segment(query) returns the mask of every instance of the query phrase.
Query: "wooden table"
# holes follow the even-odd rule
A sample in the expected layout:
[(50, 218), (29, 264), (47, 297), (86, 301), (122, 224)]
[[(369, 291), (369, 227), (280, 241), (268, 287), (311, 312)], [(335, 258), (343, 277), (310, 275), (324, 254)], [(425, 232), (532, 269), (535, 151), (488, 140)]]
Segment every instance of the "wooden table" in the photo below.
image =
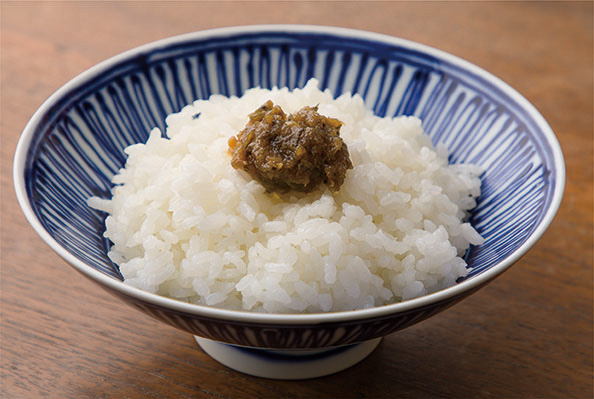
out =
[[(593, 6), (591, 2), (461, 2), (191, 2), (169, 3), (141, 2), (1, 2), (1, 166), (2, 229), (1, 306), (1, 398), (328, 397), (392, 397), (591, 398), (593, 370), (593, 163)], [(212, 360), (199, 349), (191, 336), (153, 320), (122, 303), (74, 271), (47, 247), (27, 224), (18, 206), (12, 186), (12, 158), (17, 140), (28, 119), (47, 96), (77, 74), (107, 57), (147, 42), (177, 34), (214, 27), (257, 23), (304, 23), (351, 27), (399, 36), (437, 47), (473, 62), (502, 78), (531, 100), (550, 123), (561, 143), (567, 163), (567, 184), (563, 204), (553, 224), (536, 246), (513, 268), (477, 294), (432, 319), (386, 337), (378, 349), (362, 363), (337, 375), (301, 382), (265, 380), (236, 373)]]

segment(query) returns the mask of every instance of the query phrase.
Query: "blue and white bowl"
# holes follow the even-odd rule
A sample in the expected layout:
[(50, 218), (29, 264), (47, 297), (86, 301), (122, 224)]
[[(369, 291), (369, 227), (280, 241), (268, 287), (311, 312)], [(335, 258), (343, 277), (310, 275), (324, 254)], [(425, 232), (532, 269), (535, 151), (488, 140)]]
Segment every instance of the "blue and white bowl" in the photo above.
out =
[[(434, 315), (480, 289), (511, 266), (540, 238), (551, 222), (561, 202), (565, 176), (563, 156), (555, 136), (546, 121), (530, 103), (511, 87), (483, 70), (459, 58), (427, 46), (384, 35), (339, 28), (282, 25), (223, 28), (179, 36), (144, 45), (114, 57), (82, 73), (54, 93), (33, 116), (23, 132), (15, 155), (14, 178), (18, 200), (29, 222), (46, 243), (77, 270), (140, 311), (196, 336), (202, 348), (220, 362), (243, 372), (274, 378), (308, 378), (336, 372), (358, 362), (372, 351), (382, 337)], [(105, 215), (86, 206), (90, 196), (109, 197), (112, 176), (125, 164), (124, 147), (146, 140), (152, 127), (164, 128), (164, 118), (196, 99), (207, 99), (211, 94), (240, 95), (252, 86), (301, 88), (312, 76), (337, 96), (347, 91), (361, 94), (367, 106), (380, 116), (414, 115), (422, 119), (424, 128), (436, 144), (443, 141), (451, 152), (450, 162), (476, 163), (484, 167), (482, 194), (470, 220), (487, 242), (467, 253), (469, 276), (449, 289), (407, 301), (364, 310), (319, 314), (264, 314), (225, 310), (179, 302), (125, 285), (117, 268), (106, 255), (109, 244), (103, 236)]]

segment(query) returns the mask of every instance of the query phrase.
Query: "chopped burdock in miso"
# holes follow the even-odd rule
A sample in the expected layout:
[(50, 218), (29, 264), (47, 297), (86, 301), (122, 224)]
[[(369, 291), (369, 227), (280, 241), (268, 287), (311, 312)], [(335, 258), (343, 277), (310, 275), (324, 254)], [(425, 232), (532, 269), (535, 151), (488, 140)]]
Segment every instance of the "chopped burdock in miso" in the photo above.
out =
[(326, 117), (317, 113), (318, 107), (304, 107), (295, 113), (287, 116), (281, 107), (269, 100), (249, 116), (249, 121), (243, 130), (228, 140), (229, 150), (232, 156), (231, 164), (236, 169), (244, 170), (253, 178), (259, 181), (268, 191), (285, 192), (291, 190), (310, 192), (324, 184), (333, 192), (337, 192), (343, 184), (347, 170), (353, 167), (347, 146), (339, 136), (339, 132), (343, 123), (336, 119)]

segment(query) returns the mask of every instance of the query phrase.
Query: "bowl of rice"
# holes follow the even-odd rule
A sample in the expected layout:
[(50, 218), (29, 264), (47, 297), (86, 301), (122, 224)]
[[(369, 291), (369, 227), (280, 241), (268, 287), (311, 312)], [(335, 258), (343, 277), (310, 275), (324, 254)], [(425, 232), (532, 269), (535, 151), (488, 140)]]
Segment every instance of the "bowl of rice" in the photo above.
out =
[[(437, 314), (480, 289), (510, 267), (534, 245), (552, 221), (563, 195), (565, 174), (563, 156), (554, 133), (539, 112), (513, 88), (473, 64), (436, 49), (402, 39), (369, 32), (318, 26), (267, 25), (223, 28), (177, 36), (132, 49), (88, 69), (59, 89), (41, 106), (24, 129), (15, 154), (14, 183), (21, 208), (38, 235), (72, 267), (126, 303), (155, 318), (193, 335), (201, 348), (219, 362), (238, 371), (262, 377), (285, 379), (313, 378), (337, 372), (358, 363), (375, 349), (381, 338)], [(290, 132), (295, 148), (282, 150), (286, 160), (267, 154), (267, 173), (276, 173), (295, 159), (296, 169), (321, 158), (318, 144), (302, 147), (302, 136), (319, 134), (310, 124), (294, 127), (300, 111), (313, 109), (324, 127), (335, 120), (330, 142), (349, 156), (342, 174), (336, 180), (328, 160), (277, 190), (256, 174), (244, 157), (235, 165), (237, 138), (254, 138), (253, 128), (268, 101), (280, 108), (263, 133)], [(241, 146), (258, 155), (251, 142)], [(272, 147), (280, 135), (266, 142)]]

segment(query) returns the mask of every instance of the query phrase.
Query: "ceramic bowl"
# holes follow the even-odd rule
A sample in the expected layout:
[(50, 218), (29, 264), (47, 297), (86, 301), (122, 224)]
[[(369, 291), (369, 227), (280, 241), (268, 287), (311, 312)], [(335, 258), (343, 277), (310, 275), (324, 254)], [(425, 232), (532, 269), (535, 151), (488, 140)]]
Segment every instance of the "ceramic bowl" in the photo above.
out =
[[(155, 318), (194, 335), (202, 349), (227, 366), (246, 373), (271, 378), (310, 378), (333, 373), (357, 363), (372, 351), (382, 337), (433, 316), (480, 289), (511, 266), (542, 236), (554, 217), (563, 195), (565, 174), (563, 157), (555, 135), (545, 120), (529, 102), (510, 86), (483, 70), (459, 58), (427, 46), (385, 35), (339, 28), (286, 25), (234, 27), (198, 32), (162, 40), (127, 51), (87, 70), (59, 89), (39, 108), (21, 134), (14, 162), (14, 181), (20, 205), (31, 225), (46, 243), (78, 271), (134, 307)], [(125, 164), (124, 147), (147, 139), (150, 129), (156, 126), (164, 130), (164, 118), (196, 99), (207, 99), (211, 94), (240, 95), (251, 86), (301, 88), (310, 77), (315, 77), (336, 96), (346, 92), (360, 93), (371, 110), (379, 116), (418, 115), (434, 143), (445, 142), (451, 154), (450, 163), (475, 163), (484, 167), (482, 194), (471, 217), (472, 224), (486, 240), (483, 245), (471, 248), (467, 255), (469, 275), (453, 287), (412, 300), (364, 310), (318, 314), (264, 314), (225, 310), (190, 304), (148, 293), (124, 284), (116, 266), (105, 256), (109, 245), (103, 237), (105, 215), (86, 206), (88, 196), (109, 197), (112, 176)]]

